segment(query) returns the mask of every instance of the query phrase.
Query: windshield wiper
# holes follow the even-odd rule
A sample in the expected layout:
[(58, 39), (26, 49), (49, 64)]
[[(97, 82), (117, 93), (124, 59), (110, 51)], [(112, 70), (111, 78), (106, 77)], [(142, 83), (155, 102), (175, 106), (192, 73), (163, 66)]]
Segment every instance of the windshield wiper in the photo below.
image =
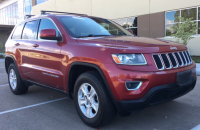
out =
[(94, 37), (105, 36), (113, 36), (111, 35), (98, 35), (90, 34), (86, 36), (80, 36), (76, 37), (79, 38), (90, 37)]

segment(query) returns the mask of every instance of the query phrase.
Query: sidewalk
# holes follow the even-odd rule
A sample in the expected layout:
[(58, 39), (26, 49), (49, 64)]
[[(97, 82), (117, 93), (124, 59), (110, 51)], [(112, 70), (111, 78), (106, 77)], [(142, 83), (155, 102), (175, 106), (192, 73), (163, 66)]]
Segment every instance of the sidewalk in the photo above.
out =
[(196, 72), (199, 77), (200, 75), (200, 63), (196, 63)]
[(0, 59), (0, 62), (4, 62), (6, 60), (4, 59)]

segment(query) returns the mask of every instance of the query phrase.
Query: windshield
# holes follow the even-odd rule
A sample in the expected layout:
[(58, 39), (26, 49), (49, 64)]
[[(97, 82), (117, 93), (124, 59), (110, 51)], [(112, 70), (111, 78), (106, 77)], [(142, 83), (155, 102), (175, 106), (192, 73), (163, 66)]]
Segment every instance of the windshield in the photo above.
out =
[(69, 34), (73, 37), (79, 38), (82, 37), (86, 37), (103, 36), (120, 35), (129, 35), (133, 36), (133, 34), (132, 34), (128, 31), (119, 25), (109, 20), (100, 18), (94, 18), (75, 16), (56, 16), (63, 25)]

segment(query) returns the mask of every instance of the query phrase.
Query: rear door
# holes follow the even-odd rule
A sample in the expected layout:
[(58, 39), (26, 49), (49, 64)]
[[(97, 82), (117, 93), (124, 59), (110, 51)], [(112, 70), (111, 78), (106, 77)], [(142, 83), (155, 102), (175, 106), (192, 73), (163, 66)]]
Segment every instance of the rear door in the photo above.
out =
[(35, 81), (34, 77), (35, 75), (35, 70), (30, 66), (34, 65), (32, 63), (32, 57), (31, 53), (33, 48), (34, 43), (35, 44), (37, 32), (38, 20), (34, 20), (26, 22), (24, 27), (22, 33), (21, 39), (19, 43), (20, 49), (20, 55), (21, 53), (19, 60), (20, 58), (20, 67), (22, 71), (24, 78), (31, 81)]
[(22, 31), (24, 27), (24, 23), (20, 23), (22, 24), (17, 25), (14, 30), (12, 36), (8, 40), (6, 44), (6, 51), (7, 55), (14, 55), (16, 61), (20, 72), (21, 72), (21, 70), (20, 66), (22, 63), (22, 55), (21, 51), (22, 52), (21, 50), (23, 49), (23, 45), (21, 39), (21, 37)]
[(61, 71), (62, 62), (61, 49), (60, 43), (63, 41), (59, 42), (55, 40), (44, 40), (40, 38), (40, 34), (41, 30), (46, 29), (55, 29), (57, 34), (57, 36), (61, 36), (60, 32), (56, 25), (54, 24), (53, 20), (45, 18), (46, 19), (40, 19), (39, 21), (36, 38), (32, 43), (32, 47), (30, 52), (27, 52), (27, 57), (29, 58), (27, 62), (27, 64), (23, 65), (26, 69), (27, 68), (31, 69), (31, 73), (27, 73), (25, 74), (31, 81), (39, 83), (45, 85), (60, 89), (63, 89), (63, 75)]

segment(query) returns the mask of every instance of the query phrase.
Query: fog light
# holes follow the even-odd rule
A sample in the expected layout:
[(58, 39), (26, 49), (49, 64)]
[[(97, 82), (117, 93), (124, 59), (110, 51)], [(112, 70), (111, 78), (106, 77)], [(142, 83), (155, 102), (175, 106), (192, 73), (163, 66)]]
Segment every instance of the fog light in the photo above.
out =
[(142, 84), (142, 81), (127, 81), (126, 83), (125, 81), (125, 85), (127, 89), (128, 90), (135, 90), (139, 89)]

